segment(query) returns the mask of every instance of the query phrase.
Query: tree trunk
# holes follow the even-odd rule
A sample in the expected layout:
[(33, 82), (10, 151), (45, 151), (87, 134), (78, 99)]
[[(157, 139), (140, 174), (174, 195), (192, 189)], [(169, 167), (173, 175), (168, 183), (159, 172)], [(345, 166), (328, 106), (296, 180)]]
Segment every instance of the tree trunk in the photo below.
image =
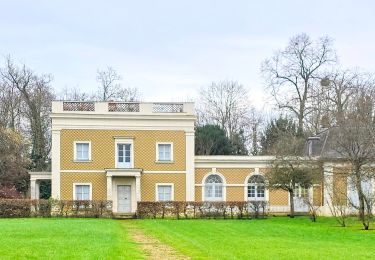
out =
[(290, 218), (294, 218), (294, 192), (295, 191), (291, 190), (289, 192), (290, 197), (289, 195), (290, 199), (289, 197), (290, 201)]
[(252, 155), (257, 155), (258, 153), (258, 146), (257, 142), (258, 138), (257, 131), (257, 124), (254, 124), (253, 128), (252, 131), (253, 129), (252, 138)]
[(366, 230), (365, 219), (365, 200), (364, 195), (362, 189), (361, 177), (360, 172), (360, 168), (361, 167), (357, 166), (355, 168), (355, 183), (358, 195), (359, 203), (359, 218), (362, 222)]

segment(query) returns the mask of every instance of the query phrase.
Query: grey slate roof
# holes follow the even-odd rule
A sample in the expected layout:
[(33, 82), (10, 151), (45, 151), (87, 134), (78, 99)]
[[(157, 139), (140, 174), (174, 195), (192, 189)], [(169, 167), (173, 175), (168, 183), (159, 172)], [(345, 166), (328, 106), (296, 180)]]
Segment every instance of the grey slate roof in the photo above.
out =
[(327, 129), (323, 129), (321, 132), (314, 136), (308, 138), (306, 144), (306, 151), (307, 155), (315, 157), (319, 157), (328, 159), (339, 158), (341, 157), (339, 153), (334, 149), (334, 143), (333, 138), (337, 135), (339, 131), (339, 127), (332, 127)]

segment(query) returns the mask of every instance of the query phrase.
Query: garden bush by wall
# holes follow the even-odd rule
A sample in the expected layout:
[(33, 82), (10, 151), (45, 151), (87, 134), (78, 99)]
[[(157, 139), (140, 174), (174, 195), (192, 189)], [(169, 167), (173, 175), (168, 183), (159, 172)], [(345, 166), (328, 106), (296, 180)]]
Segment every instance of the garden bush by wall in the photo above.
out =
[(137, 218), (174, 218), (178, 219), (183, 218), (221, 218), (225, 219), (229, 218), (233, 219), (236, 218), (240, 219), (249, 218), (263, 218), (267, 216), (267, 203), (263, 201), (250, 201), (246, 202), (240, 201), (214, 202), (195, 202), (173, 201), (166, 202), (138, 202)]
[(62, 217), (89, 217), (93, 218), (106, 217), (112, 217), (112, 201), (87, 201), (65, 200), (40, 200), (18, 199), (0, 199), (0, 218), (32, 217), (49, 217), (53, 216)]

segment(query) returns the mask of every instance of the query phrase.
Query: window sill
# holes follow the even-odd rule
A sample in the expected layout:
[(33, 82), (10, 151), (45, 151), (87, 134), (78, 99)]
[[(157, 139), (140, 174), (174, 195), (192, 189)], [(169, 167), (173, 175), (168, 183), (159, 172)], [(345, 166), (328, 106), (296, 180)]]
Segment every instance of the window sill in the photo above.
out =
[(74, 163), (88, 163), (92, 162), (92, 160), (73, 160)]
[(172, 164), (175, 162), (173, 161), (155, 161), (155, 163), (160, 164)]

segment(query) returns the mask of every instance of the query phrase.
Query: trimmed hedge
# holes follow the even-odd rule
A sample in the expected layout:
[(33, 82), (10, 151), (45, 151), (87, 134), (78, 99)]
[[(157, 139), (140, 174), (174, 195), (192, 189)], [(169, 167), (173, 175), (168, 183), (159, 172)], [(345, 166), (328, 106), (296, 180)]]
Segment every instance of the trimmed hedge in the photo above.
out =
[(0, 199), (0, 218), (34, 217), (49, 217), (53, 216), (64, 217), (88, 217), (92, 218), (107, 217), (112, 217), (112, 201), (96, 201), (60, 200), (43, 200), (15, 199)]
[(234, 218), (242, 219), (249, 218), (263, 218), (267, 216), (268, 210), (266, 201), (238, 201), (216, 202), (192, 202), (176, 201), (154, 202), (146, 201), (148, 202), (138, 202), (137, 218), (164, 218), (166, 217), (179, 219), (182, 218), (221, 218), (225, 219), (229, 218), (233, 219)]

